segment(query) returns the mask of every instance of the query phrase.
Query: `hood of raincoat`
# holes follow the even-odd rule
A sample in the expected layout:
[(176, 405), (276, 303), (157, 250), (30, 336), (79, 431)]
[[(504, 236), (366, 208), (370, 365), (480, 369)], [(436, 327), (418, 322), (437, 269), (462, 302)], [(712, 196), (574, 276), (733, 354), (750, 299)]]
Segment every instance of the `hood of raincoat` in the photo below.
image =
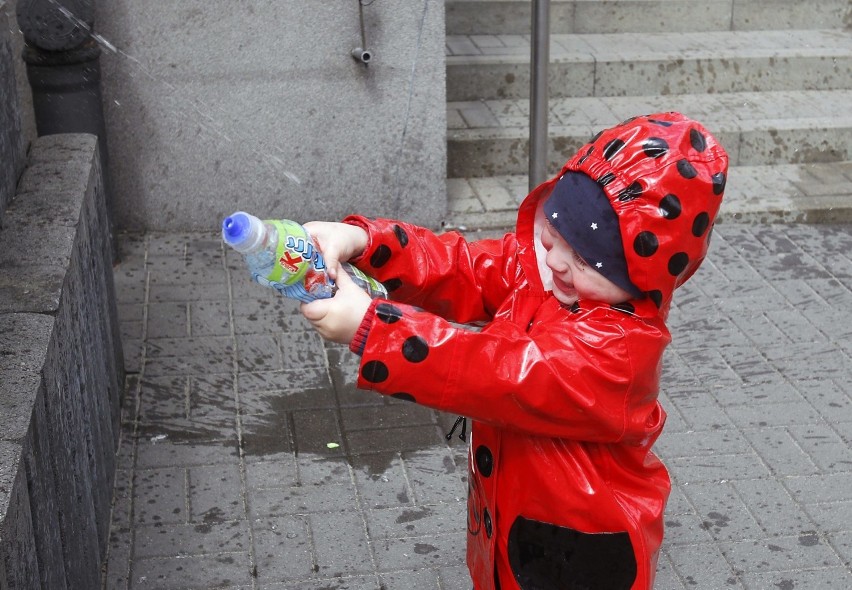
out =
[(519, 240), (537, 249), (538, 273), (547, 289), (551, 277), (542, 262), (545, 258), (538, 239), (543, 219), (541, 206), (563, 174), (572, 171), (584, 173), (601, 186), (617, 216), (630, 281), (660, 308), (667, 307), (674, 290), (694, 274), (706, 255), (714, 223), (721, 204), (727, 177), (728, 157), (724, 149), (703, 125), (679, 113), (667, 112), (633, 118), (597, 134), (566, 163), (558, 175), (533, 190), (520, 209), (518, 227)]

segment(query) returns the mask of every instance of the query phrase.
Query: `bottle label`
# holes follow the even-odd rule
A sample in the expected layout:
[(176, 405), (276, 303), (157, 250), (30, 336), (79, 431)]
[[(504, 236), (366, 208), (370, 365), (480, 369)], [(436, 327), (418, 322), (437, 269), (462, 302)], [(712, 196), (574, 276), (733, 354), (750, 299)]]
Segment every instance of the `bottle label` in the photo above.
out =
[(301, 225), (291, 220), (267, 220), (266, 223), (272, 224), (276, 229), (279, 236), (276, 253), (277, 264), (266, 278), (270, 281), (291, 285), (303, 280), (310, 270), (325, 272), (325, 261)]

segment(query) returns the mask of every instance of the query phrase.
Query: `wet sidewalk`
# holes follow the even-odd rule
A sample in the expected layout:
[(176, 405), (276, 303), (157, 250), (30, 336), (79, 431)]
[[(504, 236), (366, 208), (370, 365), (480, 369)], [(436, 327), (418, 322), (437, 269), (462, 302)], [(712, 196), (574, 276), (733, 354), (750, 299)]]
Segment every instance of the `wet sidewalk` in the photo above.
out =
[[(353, 388), (358, 360), (344, 347), (323, 344), (298, 313), (298, 305), (249, 282), (241, 261), (213, 234), (122, 235), (122, 263), (115, 269), (128, 377), (105, 589), (400, 590), (470, 590), (470, 581), (464, 564), (466, 475), (464, 442), (444, 439), (455, 417)], [(666, 516), (666, 538), (658, 569), (657, 589), (852, 588), (852, 225), (741, 225), (726, 221), (717, 226), (708, 262), (676, 295), (669, 323), (675, 339), (666, 354), (661, 398), (670, 418), (656, 448), (671, 472), (674, 485)], [(471, 240), (495, 233), (469, 231)]]

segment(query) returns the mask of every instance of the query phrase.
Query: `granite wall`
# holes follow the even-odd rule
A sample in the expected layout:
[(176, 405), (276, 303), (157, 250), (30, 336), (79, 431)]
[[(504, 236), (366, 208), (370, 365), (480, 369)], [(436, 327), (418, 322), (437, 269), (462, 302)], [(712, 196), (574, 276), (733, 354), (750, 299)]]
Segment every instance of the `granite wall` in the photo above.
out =
[(216, 230), (224, 216), (240, 208), (267, 217), (338, 219), (351, 212), (402, 217), (436, 228), (446, 209), (446, 120), (444, 0), (417, 0), (413, 2), (363, 1), (364, 33), (373, 58), (367, 67), (349, 55), (353, 48), (362, 45), (359, 0), (263, 0), (236, 3), (224, 0), (192, 0), (152, 2), (116, 0), (96, 3), (95, 29), (102, 39), (102, 84), (117, 226), (124, 229)]
[(107, 544), (120, 410), (124, 382), (122, 349), (118, 329), (103, 181), (95, 136), (82, 134), (65, 134), (42, 137), (34, 142), (15, 195), (6, 210), (0, 235), (0, 590), (26, 588), (74, 589), (100, 587), (100, 568)]

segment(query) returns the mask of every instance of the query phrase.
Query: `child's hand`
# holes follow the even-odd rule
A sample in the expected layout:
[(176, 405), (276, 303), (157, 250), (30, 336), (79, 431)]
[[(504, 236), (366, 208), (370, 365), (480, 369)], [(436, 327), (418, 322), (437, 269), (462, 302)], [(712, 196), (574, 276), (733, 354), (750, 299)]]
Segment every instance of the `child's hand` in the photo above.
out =
[(314, 240), (323, 256), (329, 276), (334, 280), (338, 280), (337, 265), (361, 254), (368, 245), (368, 234), (360, 227), (344, 223), (313, 221), (303, 224)]
[(333, 298), (315, 300), (306, 304), (302, 304), (300, 309), (304, 317), (308, 320), (324, 339), (343, 344), (349, 344), (354, 337), (372, 301), (370, 297), (364, 290), (354, 283), (348, 273), (336, 264), (337, 284), (338, 289)]

